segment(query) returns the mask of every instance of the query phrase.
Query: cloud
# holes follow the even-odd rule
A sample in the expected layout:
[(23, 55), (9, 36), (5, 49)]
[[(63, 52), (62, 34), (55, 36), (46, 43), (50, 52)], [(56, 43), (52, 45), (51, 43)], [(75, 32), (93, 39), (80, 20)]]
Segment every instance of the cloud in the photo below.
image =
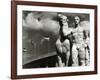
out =
[(49, 32), (56, 35), (57, 33), (58, 35), (59, 27), (59, 23), (56, 21), (49, 19), (43, 19), (42, 21), (41, 19), (42, 26), (43, 24), (42, 31), (47, 32)]
[[(50, 33), (56, 35), (58, 34), (59, 28), (59, 23), (56, 21), (52, 19), (55, 17), (56, 17), (56, 13), (46, 13), (48, 12), (44, 13), (39, 13), (41, 14), (33, 13), (32, 12), (30, 13), (26, 16), (25, 20), (23, 20), (23, 27), (25, 27), (35, 30), (40, 30), (45, 33)], [(39, 19), (41, 20), (38, 20)]]
[(29, 13), (23, 21), (23, 27), (25, 27), (35, 30), (40, 30), (42, 27), (42, 23), (38, 21), (39, 20), (35, 18), (33, 13)]
[(90, 30), (90, 25), (89, 21), (83, 21), (80, 23), (81, 27), (85, 28), (83, 29), (85, 30)]

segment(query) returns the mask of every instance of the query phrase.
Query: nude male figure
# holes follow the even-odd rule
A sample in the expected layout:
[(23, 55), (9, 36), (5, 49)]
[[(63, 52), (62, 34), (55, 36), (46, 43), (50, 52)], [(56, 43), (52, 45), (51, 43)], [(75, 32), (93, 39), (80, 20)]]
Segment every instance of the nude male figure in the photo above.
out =
[(76, 66), (80, 65), (81, 66), (85, 66), (85, 61), (86, 55), (85, 51), (84, 42), (83, 37), (84, 39), (84, 32), (83, 34), (84, 30), (83, 27), (80, 26), (80, 18), (77, 16), (75, 16), (74, 20), (75, 18), (75, 27), (72, 32), (72, 34), (74, 38), (73, 42), (71, 43), (73, 44), (72, 47), (72, 59), (73, 63), (72, 66)]

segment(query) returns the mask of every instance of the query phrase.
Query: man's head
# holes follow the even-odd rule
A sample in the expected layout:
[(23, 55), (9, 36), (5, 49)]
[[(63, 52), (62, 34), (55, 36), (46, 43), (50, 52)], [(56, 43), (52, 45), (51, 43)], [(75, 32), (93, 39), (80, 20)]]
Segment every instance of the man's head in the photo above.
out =
[(78, 24), (80, 23), (80, 19), (79, 16), (75, 16), (74, 20), (75, 18), (75, 23)]

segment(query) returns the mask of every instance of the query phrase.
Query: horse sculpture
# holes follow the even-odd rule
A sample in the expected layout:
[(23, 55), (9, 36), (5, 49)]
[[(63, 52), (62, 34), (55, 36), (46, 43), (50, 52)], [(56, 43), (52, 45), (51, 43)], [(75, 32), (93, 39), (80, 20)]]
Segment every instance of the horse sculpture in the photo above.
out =
[(58, 16), (60, 19), (59, 20), (60, 28), (59, 32), (59, 36), (56, 42), (56, 46), (57, 56), (58, 59), (57, 66), (61, 67), (68, 66), (68, 63), (70, 55), (70, 42), (68, 38), (68, 33), (69, 35), (68, 31), (69, 33), (68, 28), (68, 21), (67, 16), (61, 15), (63, 14), (58, 14)]

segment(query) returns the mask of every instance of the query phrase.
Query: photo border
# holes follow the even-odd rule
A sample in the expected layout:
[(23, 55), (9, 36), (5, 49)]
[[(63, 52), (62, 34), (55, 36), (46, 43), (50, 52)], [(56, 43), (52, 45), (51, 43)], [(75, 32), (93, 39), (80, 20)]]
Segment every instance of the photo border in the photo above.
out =
[[(40, 2), (24, 1), (11, 1), (11, 78), (14, 79), (18, 79), (33, 78), (38, 78), (47, 77), (51, 77), (66, 76), (71, 76), (80, 75), (84, 75), (97, 74), (97, 6), (95, 5), (86, 5), (76, 4), (72, 4), (56, 3)], [(24, 75), (17, 75), (17, 5), (25, 5), (42, 6), (53, 7), (57, 7), (70, 8), (74, 8), (89, 9), (94, 9), (94, 71), (77, 72), (76, 72), (56, 73), (41, 74), (27, 75), (28, 74)]]

